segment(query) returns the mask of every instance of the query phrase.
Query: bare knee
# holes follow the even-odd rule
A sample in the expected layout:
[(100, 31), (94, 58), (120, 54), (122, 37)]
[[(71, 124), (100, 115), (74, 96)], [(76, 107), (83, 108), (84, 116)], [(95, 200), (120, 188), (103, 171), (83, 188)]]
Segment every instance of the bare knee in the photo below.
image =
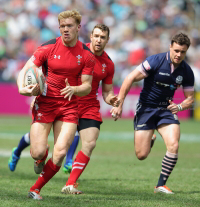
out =
[(59, 162), (63, 160), (66, 155), (67, 150), (65, 150), (67, 149), (60, 146), (54, 146), (54, 148), (53, 157), (56, 158), (57, 162)]
[(82, 144), (82, 149), (81, 149), (84, 153), (85, 154), (88, 156), (91, 156), (92, 152), (96, 146), (96, 140), (91, 140), (93, 141), (86, 141), (88, 142), (84, 141)]
[(42, 149), (43, 148), (38, 148), (36, 149), (31, 149), (31, 155), (33, 159), (38, 160), (42, 159), (45, 155), (46, 153), (46, 148)]
[(169, 152), (174, 153), (178, 153), (179, 144), (178, 141), (175, 141), (173, 142), (169, 144), (168, 143), (167, 149)]
[(137, 151), (135, 152), (137, 157), (139, 160), (143, 160), (146, 159), (149, 153), (148, 153), (144, 151)]

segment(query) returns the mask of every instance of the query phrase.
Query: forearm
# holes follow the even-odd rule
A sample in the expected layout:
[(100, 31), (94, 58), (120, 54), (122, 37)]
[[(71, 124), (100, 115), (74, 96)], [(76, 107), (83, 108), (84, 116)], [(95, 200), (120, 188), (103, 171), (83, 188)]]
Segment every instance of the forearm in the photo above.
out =
[(112, 105), (110, 100), (112, 100), (110, 99), (114, 96), (114, 92), (112, 90), (108, 92), (103, 92), (102, 95), (104, 100), (108, 105)]
[(119, 104), (122, 106), (126, 96), (130, 90), (131, 87), (133, 82), (135, 81), (133, 80), (132, 80), (128, 77), (130, 76), (127, 76), (122, 85), (119, 93), (118, 98), (119, 98), (121, 103)]
[(180, 111), (185, 110), (191, 108), (194, 102), (194, 98), (193, 97), (189, 97), (187, 98), (182, 102), (179, 104), (178, 105)]
[(73, 86), (74, 91), (74, 95), (76, 95), (80, 97), (88, 95), (91, 91), (91, 84), (89, 83), (84, 83), (81, 85), (77, 86)]
[(17, 84), (19, 92), (19, 94), (21, 90), (24, 86), (24, 72), (22, 69), (19, 73), (17, 80)]

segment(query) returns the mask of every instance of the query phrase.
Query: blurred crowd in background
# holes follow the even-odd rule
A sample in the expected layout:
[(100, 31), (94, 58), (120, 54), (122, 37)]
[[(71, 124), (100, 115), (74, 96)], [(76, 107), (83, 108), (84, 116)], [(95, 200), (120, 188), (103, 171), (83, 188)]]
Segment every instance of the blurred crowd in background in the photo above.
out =
[(60, 35), (57, 17), (59, 13), (65, 10), (77, 9), (81, 13), (82, 17), (81, 30), (79, 34), (79, 40), (85, 43), (90, 41), (89, 36), (94, 26), (98, 23), (103, 23), (110, 27), (110, 39), (107, 45), (106, 51), (109, 55), (115, 64), (115, 71), (114, 84), (119, 87), (127, 75), (148, 56), (158, 53), (169, 51), (170, 40), (173, 35), (180, 31), (186, 33), (190, 38), (192, 43), (187, 53), (186, 61), (190, 64), (194, 72), (196, 80), (196, 90), (200, 90), (200, 0), (0, 0), (0, 82), (15, 82), (19, 71), (37, 48), (41, 44)]

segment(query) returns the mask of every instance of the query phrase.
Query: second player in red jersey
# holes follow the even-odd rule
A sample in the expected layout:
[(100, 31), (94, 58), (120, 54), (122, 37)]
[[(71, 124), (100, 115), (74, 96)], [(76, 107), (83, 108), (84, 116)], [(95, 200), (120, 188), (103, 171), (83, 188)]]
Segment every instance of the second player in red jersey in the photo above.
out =
[[(94, 69), (92, 85), (92, 91), (86, 96), (82, 97), (78, 97), (78, 105), (79, 111), (78, 109), (79, 118), (94, 119), (94, 120), (102, 122), (102, 119), (100, 111), (100, 103), (98, 99), (97, 98), (100, 81), (102, 81), (103, 93), (104, 98), (106, 95), (107, 99), (107, 103), (110, 104), (109, 99), (105, 93), (109, 93), (103, 89), (107, 87), (108, 84), (111, 91), (109, 91), (110, 95), (114, 95), (112, 88), (114, 72), (114, 64), (108, 55), (104, 50), (103, 52), (100, 56), (96, 55), (95, 56), (96, 61)], [(86, 44), (87, 47), (92, 49), (92, 42)], [(80, 78), (79, 80), (79, 85), (80, 83)]]
[[(100, 104), (97, 98), (98, 88), (101, 80), (102, 82), (102, 93), (104, 100), (107, 104), (115, 106), (119, 105), (118, 97), (114, 95), (112, 81), (114, 74), (114, 65), (104, 49), (109, 39), (109, 29), (106, 25), (98, 24), (94, 28), (91, 35), (91, 43), (86, 44), (95, 55), (96, 63), (94, 69), (92, 85), (92, 91), (86, 96), (78, 98), (79, 118), (79, 122), (78, 129), (80, 136), (82, 144), (81, 151), (79, 151), (72, 166), (72, 170), (69, 178), (65, 185), (60, 192), (68, 194), (78, 194), (83, 193), (75, 187), (77, 187), (76, 181), (84, 170), (88, 163), (90, 159), (92, 152), (96, 145), (96, 141), (98, 138), (100, 130), (100, 126), (102, 122), (100, 111)], [(80, 85), (80, 79), (79, 82)]]

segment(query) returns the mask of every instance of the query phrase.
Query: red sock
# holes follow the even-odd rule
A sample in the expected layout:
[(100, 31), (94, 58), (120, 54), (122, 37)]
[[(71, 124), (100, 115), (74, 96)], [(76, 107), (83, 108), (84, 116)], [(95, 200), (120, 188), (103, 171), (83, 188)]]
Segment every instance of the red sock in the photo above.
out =
[(67, 182), (66, 181), (66, 185), (73, 185), (78, 179), (84, 170), (88, 163), (90, 159), (90, 157), (86, 156), (82, 151), (78, 151), (80, 152), (78, 153), (72, 166), (72, 170), (70, 174), (70, 176)]
[(30, 188), (30, 192), (32, 190), (38, 189), (40, 192), (40, 190), (54, 175), (59, 171), (60, 167), (60, 166), (55, 165), (50, 158), (47, 163), (45, 165), (42, 172), (41, 173), (38, 179), (34, 185)]

